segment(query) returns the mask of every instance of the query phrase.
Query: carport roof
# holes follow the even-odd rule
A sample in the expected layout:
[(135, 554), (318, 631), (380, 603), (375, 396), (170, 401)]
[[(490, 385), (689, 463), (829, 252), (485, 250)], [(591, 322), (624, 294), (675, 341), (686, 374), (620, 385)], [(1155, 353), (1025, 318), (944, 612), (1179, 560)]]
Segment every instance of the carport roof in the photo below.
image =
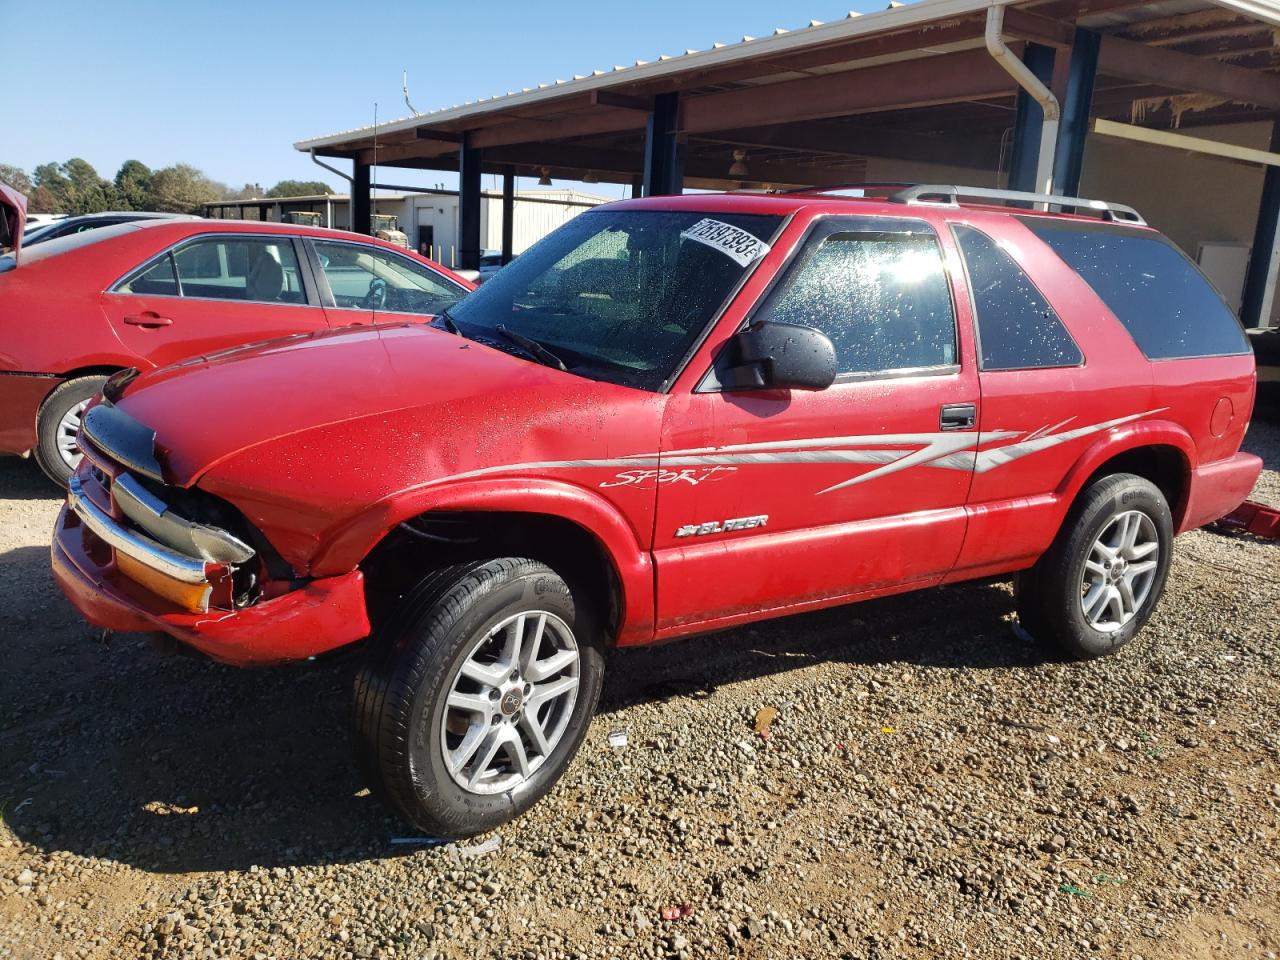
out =
[[(873, 155), (919, 160), (931, 154), (929, 138), (958, 132), (959, 164), (991, 169), (1016, 88), (983, 49), (983, 27), (990, 0), (923, 0), (917, 3), (794, 30), (586, 74), (377, 125), (300, 141), (296, 149), (383, 165), (455, 170), (462, 133), (484, 151), (485, 168), (549, 169), (561, 176), (594, 172), (602, 180), (629, 180), (638, 170), (647, 111), (657, 93), (681, 92), (680, 136), (686, 141), (686, 183), (724, 181), (735, 150), (750, 149), (753, 181), (820, 183), (849, 177), (851, 160)], [(1280, 108), (1280, 4), (1256, 0), (1163, 0), (1007, 0), (1004, 32), (1012, 45), (1029, 42), (1068, 49), (1077, 25), (1103, 34), (1094, 115), (1164, 125), (1272, 118)], [(874, 115), (893, 110), (892, 127)], [(860, 70), (856, 85), (839, 75)]]

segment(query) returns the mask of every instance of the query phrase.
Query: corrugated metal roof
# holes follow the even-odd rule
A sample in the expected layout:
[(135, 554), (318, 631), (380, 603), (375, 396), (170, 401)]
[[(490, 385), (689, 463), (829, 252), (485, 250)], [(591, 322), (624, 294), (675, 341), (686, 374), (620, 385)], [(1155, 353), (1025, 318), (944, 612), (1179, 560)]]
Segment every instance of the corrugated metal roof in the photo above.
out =
[[(852, 12), (840, 21), (827, 22), (811, 21), (807, 27), (789, 31), (780, 28), (767, 38), (745, 37), (733, 44), (714, 44), (709, 50), (688, 50), (675, 56), (661, 55), (654, 61), (637, 60), (632, 67), (616, 66), (609, 70), (601, 69), (514, 92), (468, 102), (376, 125), (376, 131), (381, 135), (527, 106), (566, 95), (589, 92), (619, 84), (656, 79), (688, 70), (708, 68), (874, 34), (918, 26), (980, 12), (993, 5), (1012, 6), (1021, 0), (921, 0), (915, 3), (891, 7), (883, 11), (862, 15)], [(317, 149), (373, 134), (375, 126), (368, 125), (295, 142), (297, 150)]]
[[(780, 28), (767, 38), (745, 37), (733, 44), (716, 44), (704, 51), (689, 50), (674, 56), (662, 55), (652, 61), (637, 60), (633, 66), (617, 66), (501, 95), (468, 102), (374, 125), (369, 125), (299, 141), (294, 148), (304, 151), (344, 145), (365, 139), (469, 120), (481, 121), (487, 117), (613, 87), (620, 87), (767, 58), (913, 28), (928, 31), (981, 13), (991, 6), (1028, 6), (1037, 13), (1035, 0), (923, 0), (863, 15), (851, 12), (845, 19), (827, 23), (812, 21), (808, 26), (790, 31)], [(1130, 30), (1145, 21), (1219, 9), (1230, 15), (1243, 16), (1280, 26), (1280, 3), (1275, 0), (1158, 0), (1081, 18), (1080, 24), (1103, 30)], [(829, 64), (815, 72), (833, 72), (849, 68), (850, 64)], [(737, 82), (746, 86), (778, 79), (770, 77)], [(896, 54), (883, 59), (899, 59), (909, 54)], [(922, 46), (921, 55), (934, 52)]]

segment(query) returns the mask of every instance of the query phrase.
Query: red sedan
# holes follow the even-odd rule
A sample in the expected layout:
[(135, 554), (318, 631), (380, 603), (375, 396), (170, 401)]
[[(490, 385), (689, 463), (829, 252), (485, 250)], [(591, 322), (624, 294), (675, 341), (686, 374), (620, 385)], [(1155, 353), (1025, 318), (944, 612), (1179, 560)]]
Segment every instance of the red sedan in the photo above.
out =
[[(33, 454), (52, 479), (64, 484), (81, 458), (75, 439), (82, 411), (112, 373), (131, 366), (144, 370), (253, 341), (373, 322), (421, 321), (457, 301), (474, 287), (469, 281), (422, 257), (368, 236), (286, 224), (208, 220), (127, 222), (0, 255), (0, 453)], [(8, 215), (17, 209), (13, 194), (0, 196)]]

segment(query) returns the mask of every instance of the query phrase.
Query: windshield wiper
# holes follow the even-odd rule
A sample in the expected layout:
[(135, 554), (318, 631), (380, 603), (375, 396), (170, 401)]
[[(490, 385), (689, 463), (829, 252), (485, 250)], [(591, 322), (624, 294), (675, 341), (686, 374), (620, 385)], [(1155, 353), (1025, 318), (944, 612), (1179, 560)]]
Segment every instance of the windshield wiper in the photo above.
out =
[(494, 329), (499, 334), (509, 341), (521, 348), (536, 360), (548, 366), (567, 372), (568, 368), (558, 356), (537, 341), (514, 331), (502, 324), (498, 324)]
[(442, 309), (438, 316), (447, 331), (453, 334), (461, 336), (461, 330), (451, 316), (447, 307)]

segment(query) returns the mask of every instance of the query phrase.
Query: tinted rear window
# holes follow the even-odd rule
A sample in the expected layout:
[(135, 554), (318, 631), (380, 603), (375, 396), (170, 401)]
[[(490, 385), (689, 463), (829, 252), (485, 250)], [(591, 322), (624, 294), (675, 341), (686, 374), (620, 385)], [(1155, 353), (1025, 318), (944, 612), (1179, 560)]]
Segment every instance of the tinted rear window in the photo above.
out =
[(1119, 226), (1083, 224), (1026, 217), (1020, 220), (1082, 276), (1126, 328), (1145, 355), (1152, 360), (1242, 354), (1249, 350), (1241, 325), (1227, 304), (1191, 261), (1170, 241), (1158, 234)]
[(971, 227), (957, 225), (953, 228), (966, 263), (977, 315), (981, 364), (984, 370), (1008, 370), (1079, 365), (1083, 359), (1079, 349), (1051, 306), (1013, 259), (987, 235)]

